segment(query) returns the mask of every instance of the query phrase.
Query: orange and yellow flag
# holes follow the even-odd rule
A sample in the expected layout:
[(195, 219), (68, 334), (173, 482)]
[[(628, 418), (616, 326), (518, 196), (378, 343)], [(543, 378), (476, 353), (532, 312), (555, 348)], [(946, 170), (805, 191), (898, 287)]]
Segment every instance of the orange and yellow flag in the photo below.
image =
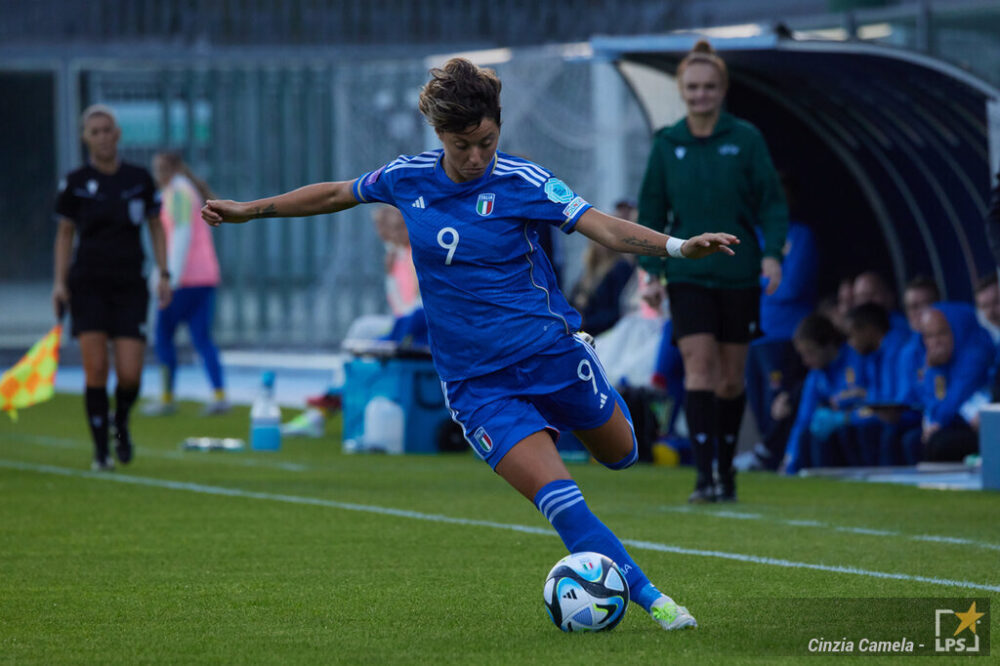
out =
[(58, 364), (59, 348), (63, 326), (59, 323), (44, 337), (36, 343), (32, 347), (19, 362), (0, 376), (0, 410), (8, 412), (12, 420), (17, 420), (17, 409), (31, 406), (51, 398), (54, 393), (54, 381)]

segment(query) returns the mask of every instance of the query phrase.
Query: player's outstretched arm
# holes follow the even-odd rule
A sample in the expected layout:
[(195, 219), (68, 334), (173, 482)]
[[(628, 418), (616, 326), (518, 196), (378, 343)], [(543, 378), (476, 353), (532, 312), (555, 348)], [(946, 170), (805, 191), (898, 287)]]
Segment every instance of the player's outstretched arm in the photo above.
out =
[(243, 223), (255, 218), (278, 217), (298, 217), (339, 212), (359, 204), (352, 191), (353, 181), (341, 181), (311, 184), (277, 196), (248, 202), (238, 202), (230, 200), (207, 200), (202, 209), (202, 217), (210, 226), (217, 226), (223, 223)]
[(736, 236), (725, 233), (705, 233), (685, 240), (673, 238), (644, 226), (627, 220), (608, 215), (594, 208), (590, 208), (582, 214), (575, 227), (578, 231), (592, 240), (616, 251), (641, 255), (682, 257), (687, 258), (700, 258), (719, 252), (731, 255), (736, 254), (730, 246), (740, 242)]

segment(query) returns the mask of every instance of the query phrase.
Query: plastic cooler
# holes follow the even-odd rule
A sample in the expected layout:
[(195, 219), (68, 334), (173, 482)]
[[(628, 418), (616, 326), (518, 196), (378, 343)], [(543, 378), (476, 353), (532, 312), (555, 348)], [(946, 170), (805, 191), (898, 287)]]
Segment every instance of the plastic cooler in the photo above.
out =
[(438, 443), (451, 422), (450, 413), (446, 406), (439, 377), (430, 358), (387, 358), (355, 357), (345, 365), (345, 381), (343, 393), (343, 440), (346, 449), (349, 441), (365, 444), (365, 412), (369, 402), (378, 397), (385, 398), (402, 407), (403, 421), (403, 451), (407, 453), (438, 453)]

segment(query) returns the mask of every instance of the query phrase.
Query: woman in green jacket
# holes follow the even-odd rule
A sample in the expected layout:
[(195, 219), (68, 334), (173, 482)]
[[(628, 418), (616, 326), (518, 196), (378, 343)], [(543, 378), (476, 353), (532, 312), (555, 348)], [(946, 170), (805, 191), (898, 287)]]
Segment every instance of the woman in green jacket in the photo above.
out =
[[(759, 336), (760, 283), (771, 294), (781, 282), (781, 257), (789, 219), (780, 183), (762, 136), (754, 126), (721, 110), (729, 82), (726, 65), (706, 41), (699, 41), (678, 66), (677, 81), (688, 112), (679, 122), (656, 133), (642, 185), (639, 203), (639, 223), (674, 236), (689, 237), (710, 229), (728, 232), (741, 238), (743, 251), (725, 260), (710, 257), (700, 262), (668, 262), (648, 256), (639, 260), (653, 280), (646, 293), (650, 301), (662, 297), (662, 284), (666, 281), (672, 315), (674, 336), (682, 355), (685, 373), (685, 409), (698, 475), (691, 502), (734, 501), (736, 497), (732, 462), (745, 404), (745, 363), (750, 341)], [(762, 249), (754, 227), (760, 227), (765, 241)], [(713, 475), (713, 460), (717, 460), (717, 479)]]

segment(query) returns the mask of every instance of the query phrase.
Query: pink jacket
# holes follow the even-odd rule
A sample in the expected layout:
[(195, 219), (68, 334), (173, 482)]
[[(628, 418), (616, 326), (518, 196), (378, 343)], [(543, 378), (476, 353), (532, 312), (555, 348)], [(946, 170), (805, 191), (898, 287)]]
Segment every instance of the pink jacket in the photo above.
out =
[(416, 308), (422, 306), (417, 277), (412, 258), (412, 250), (409, 246), (403, 247), (398, 246), (388, 251), (392, 253), (392, 259), (391, 266), (386, 276), (386, 293), (389, 304), (394, 316), (399, 317), (412, 313)]
[(181, 174), (176, 174), (161, 192), (162, 199), (161, 218), (167, 241), (168, 267), (172, 275), (171, 282), (174, 288), (184, 287), (217, 286), (220, 280), (220, 272), (210, 228), (202, 219), (200, 211), (203, 203), (197, 190), (191, 181)]

